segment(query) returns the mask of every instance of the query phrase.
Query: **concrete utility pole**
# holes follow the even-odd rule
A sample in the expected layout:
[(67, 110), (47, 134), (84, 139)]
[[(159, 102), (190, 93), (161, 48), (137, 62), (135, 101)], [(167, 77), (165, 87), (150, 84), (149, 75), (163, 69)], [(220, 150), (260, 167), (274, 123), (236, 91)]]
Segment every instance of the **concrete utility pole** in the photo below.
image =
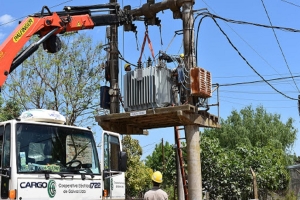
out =
[[(110, 85), (110, 92), (109, 90), (110, 98), (110, 113), (118, 113), (120, 112), (119, 101), (119, 92), (120, 94), (118, 82), (119, 68), (118, 49), (118, 25), (111, 25), (110, 28), (110, 38), (111, 36), (110, 45), (110, 58), (109, 62), (110, 64), (110, 78), (111, 76)], [(110, 0), (110, 3), (115, 3), (118, 1), (116, 0)], [(115, 11), (111, 11), (111, 14), (115, 14)]]
[[(202, 178), (201, 171), (200, 148), (200, 143), (199, 126), (195, 125), (189, 125), (185, 127), (185, 131), (187, 146), (187, 151), (188, 159), (187, 157), (188, 167), (188, 171), (189, 175), (188, 178), (188, 182), (189, 200), (202, 200)], [(183, 29), (184, 45), (185, 65), (188, 71), (191, 67), (196, 67), (195, 53), (194, 38), (194, 30), (193, 23), (194, 25), (193, 6), (194, 1), (185, 1), (182, 6), (182, 11)], [(190, 90), (186, 90), (186, 99), (189, 104), (194, 104), (192, 97), (190, 95)], [(188, 77), (187, 84), (191, 83), (190, 82)], [(186, 85), (186, 88), (190, 88), (190, 85)]]

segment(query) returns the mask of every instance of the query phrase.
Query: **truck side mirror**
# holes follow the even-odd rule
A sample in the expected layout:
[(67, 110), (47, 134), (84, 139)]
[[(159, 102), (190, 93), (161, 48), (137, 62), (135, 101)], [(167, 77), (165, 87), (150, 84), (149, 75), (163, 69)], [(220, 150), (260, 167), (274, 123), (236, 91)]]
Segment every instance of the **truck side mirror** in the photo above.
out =
[(127, 154), (126, 152), (121, 152), (123, 151), (119, 152), (119, 164), (118, 169), (119, 167), (118, 171), (125, 172), (127, 169), (127, 157), (128, 159)]

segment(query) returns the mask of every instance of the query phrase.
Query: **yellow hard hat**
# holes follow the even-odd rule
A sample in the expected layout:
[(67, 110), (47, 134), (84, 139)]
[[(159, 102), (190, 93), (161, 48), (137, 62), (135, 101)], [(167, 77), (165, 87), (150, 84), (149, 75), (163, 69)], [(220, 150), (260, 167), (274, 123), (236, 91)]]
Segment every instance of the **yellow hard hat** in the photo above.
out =
[(180, 54), (180, 58), (184, 58), (184, 54), (182, 54), (184, 53)]
[(162, 183), (162, 175), (160, 171), (157, 171), (153, 173), (152, 176), (152, 180), (157, 183)]
[(128, 63), (127, 62), (124, 66), (124, 70), (125, 69), (130, 66), (132, 66)]

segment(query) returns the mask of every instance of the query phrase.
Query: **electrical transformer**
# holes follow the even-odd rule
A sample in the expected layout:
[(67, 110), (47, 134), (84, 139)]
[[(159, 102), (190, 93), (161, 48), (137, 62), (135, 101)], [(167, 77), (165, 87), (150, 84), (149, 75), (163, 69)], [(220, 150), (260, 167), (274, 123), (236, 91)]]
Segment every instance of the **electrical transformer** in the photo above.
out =
[(159, 67), (148, 67), (144, 68), (139, 68), (132, 71), (127, 72), (124, 76), (124, 107), (125, 111), (135, 111), (168, 106), (172, 104), (173, 95), (172, 94), (172, 86), (171, 73), (170, 69)]

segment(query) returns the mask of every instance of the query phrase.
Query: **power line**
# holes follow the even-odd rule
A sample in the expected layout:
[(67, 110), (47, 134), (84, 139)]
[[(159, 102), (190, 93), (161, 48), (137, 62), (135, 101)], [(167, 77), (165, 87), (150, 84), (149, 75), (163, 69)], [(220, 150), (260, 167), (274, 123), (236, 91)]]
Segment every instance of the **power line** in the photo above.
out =
[[(220, 92), (232, 93), (236, 93), (247, 94), (251, 94), (266, 95), (273, 94), (277, 94), (277, 92), (263, 91), (248, 91), (242, 90), (244, 91), (230, 90), (223, 90)], [(287, 93), (297, 93), (298, 95), (298, 92), (292, 91), (284, 91)]]
[(267, 25), (255, 23), (251, 22), (235, 20), (230, 19), (221, 17), (217, 15), (213, 14), (209, 12), (203, 12), (197, 15), (207, 16), (213, 18), (222, 20), (230, 23), (241, 24), (251, 25), (265, 28), (269, 28), (276, 29), (284, 31), (293, 32), (298, 32), (299, 34), (300, 30), (299, 29), (289, 28), (290, 27), (273, 26)]
[[(274, 28), (272, 28), (272, 30), (276, 39), (278, 45), (280, 50), (285, 62), (287, 67), (289, 71), (291, 76), (292, 76), (293, 81), (299, 93), (300, 91), (294, 79), (291, 71), (289, 66), (285, 55), (279, 42), (278, 38), (274, 29)], [(270, 25), (273, 27), (271, 20), (270, 17), (266, 8), (263, 0), (261, 0), (262, 3), (267, 16), (269, 21)]]
[[(278, 108), (276, 109), (281, 108), (294, 108), (298, 106), (267, 106), (265, 107), (264, 105), (264, 108)], [(233, 104), (237, 104), (245, 106), (248, 106), (245, 104), (243, 104), (239, 102), (235, 102), (226, 100), (223, 99), (222, 101)]]
[[(6, 24), (12, 23), (16, 21), (18, 21), (28, 16), (22, 16), (24, 17), (20, 17), (18, 18), (5, 23), (0, 24), (0, 26), (1, 26), (8, 25)], [(66, 1), (65, 1), (59, 4), (55, 5), (49, 8), (52, 8), (65, 4), (65, 3), (73, 1), (74, 0), (68, 0)]]
[[(260, 100), (262, 99), (257, 100), (259, 99), (254, 99), (240, 98), (231, 97), (220, 95), (220, 98), (224, 98), (233, 99), (241, 100), (256, 101), (261, 101), (259, 102), (264, 101), (268, 101), (269, 103), (270, 99)], [(273, 100), (272, 98), (272, 101), (279, 101), (277, 102), (281, 101), (279, 102), (285, 101), (285, 102), (290, 100)]]
[(215, 23), (219, 29), (226, 38), (230, 44), (239, 55), (253, 71), (263, 80), (272, 88), (277, 92), (282, 95), (292, 100), (299, 100), (294, 98), (293, 98), (289, 96), (288, 96), (277, 89), (272, 85), (259, 73), (255, 69), (241, 53), (234, 44), (233, 44), (228, 36), (223, 30), (220, 26), (215, 19), (216, 18), (212, 18)]
[(300, 6), (291, 2), (284, 0), (280, 0), (282, 1), (295, 6), (298, 7), (300, 7)]
[[(264, 80), (257, 80), (255, 81), (241, 82), (233, 83), (223, 84), (219, 84), (219, 86), (231, 86), (240, 85), (251, 84), (265, 82)], [(270, 82), (273, 81), (282, 80), (289, 79), (295, 77), (300, 77), (300, 75), (296, 75), (298, 76), (281, 77), (279, 78), (267, 79), (266, 81)]]
[[(228, 79), (237, 78), (243, 78), (248, 77), (246, 78), (252, 77), (256, 77), (256, 75), (252, 75), (248, 74), (250, 75), (243, 75), (227, 76), (214, 76), (214, 78), (222, 79), (226, 79), (230, 78)], [(265, 74), (262, 76), (274, 76), (278, 74), (276, 74)], [(285, 75), (288, 74), (289, 76), (289, 73), (286, 73), (281, 75)], [(296, 74), (300, 74), (298, 73), (293, 73)], [(294, 77), (296, 77), (295, 75)], [(284, 78), (283, 76), (282, 78)]]
[[(199, 23), (200, 24), (203, 18), (207, 17), (211, 17), (211, 18), (215, 23), (221, 32), (226, 38), (229, 43), (238, 54), (246, 63), (256, 74), (274, 90), (278, 93), (292, 100), (298, 100), (298, 99), (288, 96), (277, 89), (272, 85), (259, 73), (255, 69), (241, 53), (234, 44), (233, 44), (228, 36), (223, 30), (218, 23), (215, 18), (219, 18), (219, 17), (215, 15), (208, 12), (205, 12), (198, 14), (197, 17), (201, 15), (204, 15)], [(279, 28), (283, 30), (290, 30), (290, 28), (280, 27), (273, 27), (275, 28)], [(239, 21), (239, 22), (248, 24), (250, 23), (248, 22), (243, 22)], [(270, 26), (262, 25), (265, 27), (272, 27)], [(249, 24), (254, 24), (255, 23), (251, 23)], [(260, 23), (259, 26), (262, 26)], [(233, 20), (236, 22), (238, 21)], [(299, 31), (300, 33), (300, 30), (298, 30)]]
[[(253, 48), (250, 44), (235, 31), (228, 23), (224, 23), (242, 40), (242, 41), (256, 53), (264, 62), (276, 72), (277, 72), (277, 74), (281, 76), (281, 75), (268, 61)], [(202, 0), (207, 6), (208, 7), (215, 13), (217, 13), (203, 0)], [(198, 32), (197, 34), (197, 42), (198, 40)], [(196, 47), (196, 51), (197, 53), (197, 49)], [(197, 43), (196, 44), (197, 46)], [(196, 58), (197, 60), (197, 57)]]

